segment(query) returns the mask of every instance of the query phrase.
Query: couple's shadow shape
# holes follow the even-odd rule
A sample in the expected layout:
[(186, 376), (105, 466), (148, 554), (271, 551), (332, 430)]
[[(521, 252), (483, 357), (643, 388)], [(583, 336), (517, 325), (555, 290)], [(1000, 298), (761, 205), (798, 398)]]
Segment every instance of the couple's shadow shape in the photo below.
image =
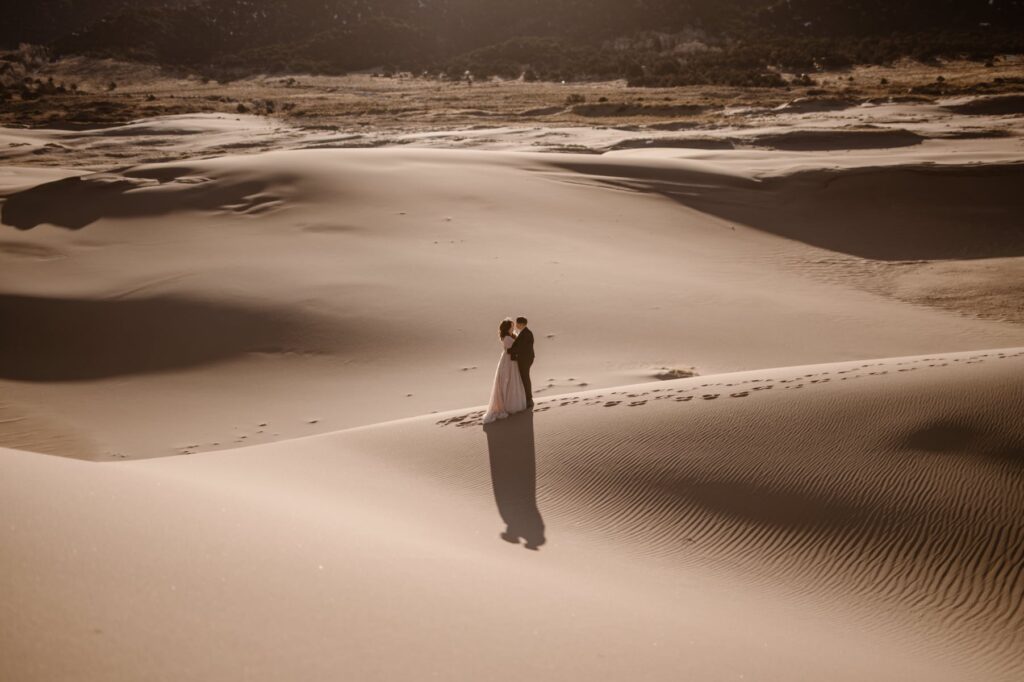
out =
[(537, 504), (536, 487), (536, 459), (532, 410), (504, 419), (484, 426), (487, 438), (492, 485), (496, 504), (500, 516), (506, 525), (506, 530), (499, 535), (503, 540), (513, 543), (524, 542), (525, 548), (535, 550), (546, 542), (544, 523)]

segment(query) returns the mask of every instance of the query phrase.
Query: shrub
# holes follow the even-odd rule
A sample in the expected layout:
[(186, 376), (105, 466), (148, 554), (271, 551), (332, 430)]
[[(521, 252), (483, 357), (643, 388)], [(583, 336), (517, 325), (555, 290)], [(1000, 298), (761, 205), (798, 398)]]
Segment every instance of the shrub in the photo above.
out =
[(44, 65), (50, 61), (50, 54), (48, 49), (44, 46), (25, 43), (21, 43), (15, 55), (18, 62), (28, 69), (36, 69)]

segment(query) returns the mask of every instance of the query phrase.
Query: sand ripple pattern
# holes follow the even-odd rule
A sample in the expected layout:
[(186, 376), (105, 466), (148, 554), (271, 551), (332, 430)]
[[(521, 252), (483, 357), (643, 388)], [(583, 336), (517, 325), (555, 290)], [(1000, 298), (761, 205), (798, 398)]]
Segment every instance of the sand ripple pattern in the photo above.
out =
[[(535, 413), (539, 504), (545, 518), (621, 544), (622, 551), (659, 561), (678, 561), (739, 572), (751, 580), (782, 587), (792, 599), (821, 604), (822, 596), (853, 606), (870, 626), (896, 621), (961, 648), (961, 654), (992, 660), (992, 679), (1013, 679), (1024, 672), (1024, 362), (1024, 350), (1011, 349), (750, 373), (716, 382), (698, 378), (541, 399)], [(474, 432), (481, 415), (472, 411), (435, 422)]]

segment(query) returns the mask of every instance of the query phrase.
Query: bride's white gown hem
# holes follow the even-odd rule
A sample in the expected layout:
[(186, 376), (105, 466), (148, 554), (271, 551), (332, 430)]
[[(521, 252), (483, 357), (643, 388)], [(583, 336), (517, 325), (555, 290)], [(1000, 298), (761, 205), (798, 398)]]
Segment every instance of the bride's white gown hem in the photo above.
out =
[(507, 417), (511, 414), (523, 411), (527, 408), (527, 400), (524, 387), (517, 363), (513, 360), (507, 351), (515, 340), (514, 336), (507, 336), (502, 339), (503, 351), (497, 367), (489, 405), (483, 419), (484, 425)]

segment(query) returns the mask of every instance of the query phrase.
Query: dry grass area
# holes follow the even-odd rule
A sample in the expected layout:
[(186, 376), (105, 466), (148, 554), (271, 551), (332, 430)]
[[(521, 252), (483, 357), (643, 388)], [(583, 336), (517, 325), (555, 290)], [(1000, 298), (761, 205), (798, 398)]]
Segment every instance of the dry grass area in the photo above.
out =
[(748, 88), (713, 86), (666, 88), (634, 88), (621, 81), (582, 83), (491, 81), (472, 84), (414, 77), (377, 77), (370, 73), (341, 76), (260, 76), (222, 83), (150, 65), (72, 57), (38, 68), (32, 77), (78, 86), (77, 94), (57, 94), (23, 102), (16, 96), (0, 103), (0, 125), (84, 128), (119, 124), (145, 117), (202, 112), (245, 112), (271, 115), (295, 124), (367, 131), (427, 130), (469, 126), (529, 123), (622, 127), (666, 123), (682, 128), (736, 124), (731, 116), (737, 109), (777, 107), (799, 98), (812, 98), (828, 106), (829, 101), (856, 102), (885, 100), (930, 101), (947, 96), (1024, 91), (1024, 58), (1013, 56), (998, 59), (991, 67), (964, 61), (924, 64), (908, 61), (888, 66), (869, 66), (813, 75), (813, 85), (785, 88)]

